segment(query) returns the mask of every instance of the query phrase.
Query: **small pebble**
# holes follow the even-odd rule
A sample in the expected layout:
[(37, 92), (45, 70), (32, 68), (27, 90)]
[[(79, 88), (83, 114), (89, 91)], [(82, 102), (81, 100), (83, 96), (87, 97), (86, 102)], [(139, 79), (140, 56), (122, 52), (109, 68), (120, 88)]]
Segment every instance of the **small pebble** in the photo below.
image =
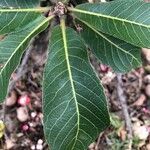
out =
[(19, 133), (16, 135), (18, 138), (24, 136), (24, 134), (22, 133)]
[(33, 144), (31, 147), (31, 150), (35, 150), (36, 148), (35, 144), (34, 146)]
[(140, 139), (142, 140), (146, 140), (149, 134), (149, 132), (146, 126), (142, 125), (144, 126), (135, 126), (133, 127), (134, 135)]
[(43, 115), (44, 114), (40, 113), (38, 115), (41, 120), (43, 120)]
[(144, 82), (148, 84), (150, 84), (150, 73), (148, 76), (147, 74), (144, 78)]
[(147, 144), (146, 146), (147, 150), (150, 150), (150, 144)]
[(35, 118), (37, 114), (36, 112), (32, 112), (31, 115), (32, 118)]
[(39, 139), (37, 143), (41, 145), (43, 144), (43, 140), (41, 139)]
[(7, 150), (12, 149), (15, 145), (15, 143), (12, 143), (14, 142), (10, 139), (8, 139), (4, 142), (6, 143), (6, 148)]
[(12, 91), (10, 97), (6, 98), (5, 104), (7, 105), (5, 106), (12, 106), (16, 103), (17, 99), (16, 92), (13, 91), (13, 93)]
[(89, 149), (94, 149), (96, 145), (95, 143), (91, 143), (89, 147)]
[(34, 126), (33, 123), (29, 122), (29, 126), (32, 127)]
[(150, 84), (148, 84), (145, 88), (145, 92), (148, 97), (150, 97)]
[(25, 107), (19, 107), (17, 110), (17, 117), (20, 122), (24, 122), (28, 120), (29, 117), (27, 108)]
[(142, 51), (148, 63), (150, 64), (150, 49), (144, 48), (143, 47)]
[(36, 147), (37, 150), (42, 150), (43, 148), (44, 147), (40, 144), (37, 144)]

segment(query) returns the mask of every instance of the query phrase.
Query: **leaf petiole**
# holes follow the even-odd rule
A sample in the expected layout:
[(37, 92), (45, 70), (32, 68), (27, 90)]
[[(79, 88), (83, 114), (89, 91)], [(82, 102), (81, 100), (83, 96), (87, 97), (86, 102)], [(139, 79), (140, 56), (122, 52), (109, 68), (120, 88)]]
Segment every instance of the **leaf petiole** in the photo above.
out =
[(13, 12), (42, 12), (40, 13), (45, 12), (46, 12), (50, 10), (50, 7), (40, 7), (38, 8), (32, 8), (18, 9), (12, 9), (14, 8), (10, 9), (0, 9), (0, 13)]

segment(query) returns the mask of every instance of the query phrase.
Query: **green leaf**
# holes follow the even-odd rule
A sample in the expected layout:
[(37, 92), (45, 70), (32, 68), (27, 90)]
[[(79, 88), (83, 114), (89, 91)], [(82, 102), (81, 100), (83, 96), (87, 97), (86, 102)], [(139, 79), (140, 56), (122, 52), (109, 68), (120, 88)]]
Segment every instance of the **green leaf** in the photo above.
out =
[(92, 26), (87, 23), (84, 24), (84, 23), (79, 22), (80, 25), (82, 29), (80, 33), (83, 38), (88, 46), (91, 50), (94, 55), (104, 64), (106, 64), (112, 67), (115, 71), (124, 73), (129, 71), (140, 66), (141, 64), (141, 49), (132, 45), (121, 40), (108, 35), (94, 29)]
[(0, 34), (6, 34), (20, 30), (28, 24), (33, 21), (41, 15), (41, 11), (42, 12), (45, 10), (47, 10), (47, 8), (30, 8), (37, 6), (37, 5), (39, 1), (34, 0), (28, 1), (30, 0), (15, 0), (17, 1), (10, 0), (0, 1)]
[(31, 8), (39, 6), (40, 2), (40, 0), (1, 0), (0, 3), (0, 8)]
[(29, 23), (30, 23), (40, 16), (38, 13), (28, 12), (30, 13), (22, 12), (18, 13), (14, 12), (9, 12), (9, 10), (6, 14), (6, 12), (2, 13), (1, 9), (0, 11), (1, 15), (0, 16), (0, 34), (7, 34), (9, 33), (19, 31), (17, 30), (22, 30), (22, 28), (23, 28)]
[(51, 150), (86, 150), (89, 144), (96, 139), (100, 132), (106, 128), (109, 124), (109, 118), (106, 99), (102, 86), (99, 82), (98, 78), (90, 65), (88, 57), (86, 48), (81, 39), (73, 29), (69, 28), (65, 28), (64, 21), (61, 21), (61, 26), (55, 27), (52, 32), (50, 47), (50, 51), (45, 69), (44, 75), (43, 88), (43, 95), (44, 125), (44, 129), (47, 141), (50, 146)]
[(110, 35), (123, 40), (136, 46), (143, 47), (150, 47), (150, 8), (150, 3), (146, 3), (138, 0), (138, 1), (132, 0), (134, 1), (117, 1), (104, 3), (96, 4), (86, 4), (80, 5), (75, 8), (69, 8), (69, 10), (74, 12), (76, 17), (85, 22), (86, 22), (94, 27), (98, 30), (102, 32), (106, 33)]
[(4, 99), (7, 93), (7, 89), (10, 77), (12, 73), (20, 62), (20, 59), (24, 51), (31, 39), (33, 37), (43, 30), (48, 26), (49, 20), (53, 17), (46, 18), (42, 16), (38, 18), (33, 22), (32, 22), (21, 31), (17, 32), (6, 37), (1, 41), (0, 42), (0, 61), (4, 61), (6, 62), (4, 66), (0, 71), (0, 90), (1, 88), (0, 95), (0, 101), (1, 103)]

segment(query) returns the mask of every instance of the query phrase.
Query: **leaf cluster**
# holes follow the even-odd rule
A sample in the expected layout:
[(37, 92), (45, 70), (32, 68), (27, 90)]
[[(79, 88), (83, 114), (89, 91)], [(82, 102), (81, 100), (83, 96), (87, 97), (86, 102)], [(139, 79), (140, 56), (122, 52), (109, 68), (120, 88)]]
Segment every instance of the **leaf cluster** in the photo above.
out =
[(0, 42), (0, 62), (3, 66), (0, 71), (0, 101), (2, 102), (5, 98), (11, 74), (16, 69), (25, 50), (30, 43), (31, 39), (50, 26), (51, 33), (48, 50), (49, 52), (44, 72), (43, 83), (43, 96), (44, 130), (47, 141), (52, 150), (86, 150), (90, 142), (94, 141), (100, 132), (104, 130), (108, 126), (110, 121), (105, 94), (102, 86), (89, 60), (89, 51), (102, 63), (110, 66), (114, 71), (124, 73), (141, 66), (140, 47), (150, 47), (150, 3), (146, 3), (140, 0), (117, 0), (109, 2), (86, 3), (86, 0), (60, 0), (62, 1), (52, 0), (49, 2), (44, 2), (42, 7), (39, 6), (40, 0), (0, 0), (0, 34), (4, 37)]

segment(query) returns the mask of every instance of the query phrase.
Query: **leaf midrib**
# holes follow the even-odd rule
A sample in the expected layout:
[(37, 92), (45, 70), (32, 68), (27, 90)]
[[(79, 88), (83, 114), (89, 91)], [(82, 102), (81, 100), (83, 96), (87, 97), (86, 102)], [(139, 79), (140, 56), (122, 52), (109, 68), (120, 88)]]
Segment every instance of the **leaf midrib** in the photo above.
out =
[(106, 18), (114, 20), (118, 20), (119, 21), (128, 23), (133, 24), (147, 28), (150, 28), (150, 25), (145, 25), (137, 22), (124, 19), (118, 18), (113, 16), (105, 15), (100, 13), (90, 12), (88, 11), (75, 8), (68, 7), (68, 10), (74, 12), (76, 12), (84, 14), (93, 15), (94, 16)]
[(79, 121), (80, 123), (79, 115), (79, 111), (77, 99), (75, 91), (74, 83), (72, 77), (71, 67), (69, 66), (71, 66), (69, 60), (68, 49), (67, 42), (66, 31), (65, 22), (63, 18), (61, 21), (61, 27), (63, 39), (64, 48), (65, 52), (65, 54), (67, 65), (69, 75), (69, 79), (71, 84), (73, 95), (75, 101), (77, 116), (77, 130), (75, 138), (75, 141), (73, 145), (71, 150), (73, 150), (74, 147), (76, 143), (78, 137), (79, 131)]
[(117, 48), (121, 50), (123, 52), (129, 55), (135, 59), (140, 66), (141, 64), (136, 57), (127, 51), (126, 51), (122, 48), (117, 45), (111, 41), (105, 36), (99, 32), (94, 28), (91, 26), (89, 26), (91, 25), (86, 22), (82, 20), (77, 17), (77, 19), (84, 23), (85, 24), (91, 29), (103, 38), (107, 41), (113, 45)]

